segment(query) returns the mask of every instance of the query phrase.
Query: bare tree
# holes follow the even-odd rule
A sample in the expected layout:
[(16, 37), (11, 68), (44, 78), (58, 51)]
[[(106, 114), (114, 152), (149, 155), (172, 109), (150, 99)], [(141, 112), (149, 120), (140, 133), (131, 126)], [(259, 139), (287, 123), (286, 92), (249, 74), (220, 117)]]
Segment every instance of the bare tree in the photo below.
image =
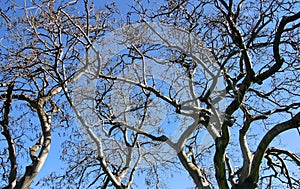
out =
[[(69, 136), (64, 138), (62, 159), (69, 165), (65, 172), (52, 173), (38, 184), (42, 185), (65, 186), (80, 188), (134, 188), (136, 175), (146, 175), (145, 184), (150, 187), (165, 188), (164, 178), (176, 170), (184, 170), (189, 174), (197, 188), (270, 188), (277, 186), (299, 188), (299, 152), (291, 151), (278, 144), (279, 135), (288, 130), (299, 132), (300, 115), (299, 110), (299, 26), (300, 14), (297, 9), (299, 1), (236, 1), (210, 0), (199, 1), (135, 2), (127, 13), (117, 9), (118, 3), (107, 4), (101, 10), (97, 4), (86, 1), (57, 2), (53, 1), (33, 2), (23, 5), (13, 3), (0, 10), (2, 29), (6, 31), (1, 46), (1, 129), (6, 147), (1, 149), (2, 175), (6, 188), (28, 188), (43, 165), (50, 150), (52, 131), (57, 129)], [(26, 156), (29, 161), (23, 174), (17, 162), (25, 162)], [(210, 143), (202, 141), (206, 132), (210, 139)], [(78, 129), (71, 125), (72, 119), (78, 125)], [(71, 127), (73, 132), (62, 128)]]
[[(134, 13), (140, 16), (141, 21), (147, 25), (162, 42), (158, 44), (152, 41), (153, 35), (144, 40), (140, 40), (145, 33), (135, 33), (137, 39), (129, 41), (128, 54), (119, 55), (109, 72), (99, 73), (100, 78), (111, 81), (99, 94), (104, 95), (108, 94), (108, 99), (103, 96), (99, 98), (99, 110), (100, 118), (109, 129), (109, 134), (119, 131), (124, 133), (125, 143), (127, 130), (131, 130), (135, 136), (145, 136), (154, 141), (166, 143), (177, 151), (177, 156), (180, 162), (189, 173), (198, 188), (211, 188), (217, 185), (222, 188), (254, 188), (259, 185), (270, 187), (277, 184), (287, 185), (291, 188), (297, 188), (299, 184), (293, 166), (299, 166), (299, 156), (287, 150), (280, 150), (279, 146), (269, 147), (272, 141), (285, 131), (293, 129), (297, 132), (299, 117), (299, 99), (297, 83), (299, 60), (297, 56), (299, 49), (297, 42), (299, 38), (299, 12), (295, 9), (298, 2), (263, 2), (241, 1), (237, 3), (221, 1), (208, 1), (200, 3), (189, 1), (177, 1), (151, 11), (145, 9), (146, 5), (140, 3), (132, 7)], [(157, 114), (147, 120), (147, 115), (153, 115), (151, 108), (159, 106), (156, 101), (166, 103), (169, 111), (179, 116), (172, 119), (183, 116), (192, 118), (191, 124), (185, 127), (178, 140), (173, 140), (164, 134), (169, 132), (169, 128), (160, 127), (149, 132), (137, 123), (141, 120), (146, 120), (145, 125), (156, 123)], [(196, 56), (197, 52), (191, 47), (182, 48), (179, 38), (189, 44), (188, 39), (174, 34), (164, 35), (165, 28), (152, 25), (153, 22), (163, 23), (179, 28), (177, 32), (183, 30), (189, 34), (197, 36), (202, 43), (202, 48), (208, 49), (200, 59)], [(202, 162), (203, 151), (199, 147), (198, 134), (202, 124), (207, 129), (212, 137), (215, 145), (210, 149), (214, 153), (213, 164), (213, 171), (209, 173), (209, 166)], [(209, 73), (214, 68), (221, 71), (225, 82), (225, 98), (228, 104), (223, 106), (223, 120), (218, 114), (216, 102), (221, 102), (213, 91), (216, 87), (216, 79), (211, 82), (211, 78), (218, 78), (218, 74)], [(158, 71), (150, 70), (156, 62), (163, 71), (166, 65), (171, 69), (176, 70), (177, 75), (171, 76), (166, 70), (165, 75), (153, 74)], [(202, 62), (213, 66), (201, 73), (198, 69)], [(118, 82), (122, 85), (118, 92), (113, 92)], [(144, 30), (140, 28), (131, 30), (127, 28), (128, 33)], [(184, 80), (189, 81), (189, 88), (185, 90)], [(232, 146), (240, 146), (240, 150), (232, 151)], [(234, 160), (239, 153), (240, 157), (236, 164)], [(165, 86), (156, 79), (169, 83)], [(276, 149), (283, 153), (270, 153)], [(176, 86), (176, 82), (181, 82), (181, 88)], [(260, 127), (264, 132), (258, 131), (254, 127)], [(238, 137), (232, 136), (230, 132), (237, 133)], [(201, 78), (200, 73), (205, 75), (210, 77)], [(192, 37), (193, 44), (199, 42)], [(118, 107), (115, 99), (122, 99), (121, 102), (117, 101)], [(151, 63), (151, 68), (146, 65)], [(174, 43), (176, 36), (178, 40)]]
[[(113, 13), (113, 6), (108, 5), (106, 10), (92, 10), (88, 1), (79, 2), (75, 1), (66, 3), (50, 1), (44, 1), (40, 3), (33, 1), (29, 2), (25, 1), (23, 5), (16, 2), (7, 2), (1, 11), (2, 21), (1, 20), (3, 37), (1, 43), (1, 92), (0, 96), (1, 102), (1, 130), (4, 137), (1, 141), (1, 172), (2, 180), (6, 183), (1, 183), (1, 187), (8, 188), (29, 188), (35, 177), (41, 169), (50, 151), (51, 139), (51, 133), (57, 128), (62, 132), (68, 132), (61, 128), (67, 125), (70, 115), (66, 99), (63, 99), (65, 87), (72, 84), (80, 75), (81, 71), (76, 69), (83, 56), (81, 53), (90, 48), (94, 40), (101, 36), (107, 28), (108, 17)], [(85, 7), (77, 13), (76, 5)]]

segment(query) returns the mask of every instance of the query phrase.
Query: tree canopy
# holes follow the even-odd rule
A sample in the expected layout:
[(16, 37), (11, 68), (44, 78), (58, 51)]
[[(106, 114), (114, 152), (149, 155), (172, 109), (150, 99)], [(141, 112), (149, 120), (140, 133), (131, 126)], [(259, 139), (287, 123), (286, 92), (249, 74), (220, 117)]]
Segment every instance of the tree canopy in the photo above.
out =
[[(0, 188), (31, 188), (35, 183), (38, 187), (81, 188), (141, 188), (138, 180), (143, 179), (147, 188), (168, 188), (166, 178), (179, 172), (187, 172), (196, 188), (231, 188), (236, 189), (251, 188), (300, 187), (300, 149), (296, 145), (300, 140), (300, 63), (299, 59), (300, 23), (299, 1), (293, 0), (239, 0), (199, 0), (137, 1), (132, 2), (116, 1), (101, 2), (85, 0), (62, 1), (25, 1), (1, 1), (0, 18), (1, 29), (0, 54), (0, 105), (1, 109), (0, 118), (1, 129), (0, 146), (0, 171), (2, 180)], [(57, 161), (63, 161), (67, 168), (48, 173), (44, 178), (36, 180), (55, 142), (61, 145), (61, 154), (57, 155)], [(292, 139), (296, 146), (287, 146)]]

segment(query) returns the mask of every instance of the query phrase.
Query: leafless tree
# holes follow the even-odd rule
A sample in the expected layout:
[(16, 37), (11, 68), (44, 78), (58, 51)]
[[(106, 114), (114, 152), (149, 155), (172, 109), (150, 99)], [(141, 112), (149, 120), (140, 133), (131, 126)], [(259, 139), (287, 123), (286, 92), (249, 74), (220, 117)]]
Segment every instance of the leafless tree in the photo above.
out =
[[(276, 141), (278, 135), (288, 130), (297, 131), (299, 119), (299, 100), (297, 79), (299, 75), (299, 47), (296, 43), (299, 39), (299, 13), (295, 8), (300, 3), (289, 1), (283, 2), (267, 1), (242, 1), (238, 2), (212, 1), (199, 2), (187, 1), (172, 1), (172, 7), (169, 3), (152, 10), (146, 10), (147, 5), (140, 3), (132, 7), (132, 14), (139, 15), (140, 20), (151, 29), (163, 41), (163, 45), (152, 44), (151, 37), (145, 40), (130, 42), (129, 53), (119, 57), (109, 72), (99, 73), (100, 78), (111, 81), (100, 91), (99, 110), (100, 118), (109, 129), (109, 134), (116, 132), (125, 133), (125, 143), (127, 130), (134, 131), (134, 136), (146, 136), (153, 141), (164, 142), (176, 150), (179, 161), (190, 175), (198, 188), (211, 188), (215, 186), (222, 188), (255, 188), (259, 185), (270, 187), (277, 184), (285, 185), (291, 188), (296, 188), (300, 185), (297, 179), (299, 175), (295, 174), (299, 168), (293, 169), (294, 165), (299, 166), (299, 155), (276, 146), (270, 147), (272, 141)], [(164, 134), (170, 130), (159, 126), (158, 130), (145, 131), (137, 120), (145, 120), (144, 125), (156, 123), (157, 115), (153, 115), (152, 106), (158, 107), (157, 101), (167, 103), (168, 111), (179, 116), (172, 119), (182, 116), (193, 118), (191, 124), (185, 128), (176, 142)], [(199, 51), (192, 51), (188, 48), (182, 48), (182, 44), (173, 43), (178, 33), (165, 35), (161, 28), (151, 25), (156, 22), (167, 24), (196, 36), (200, 39), (203, 48), (208, 49), (200, 61), (195, 54)], [(225, 99), (228, 104), (223, 106), (223, 118), (218, 120), (216, 102), (220, 102), (213, 90), (217, 86), (209, 79), (220, 76), (211, 74), (207, 71), (214, 68), (221, 71), (225, 82)], [(199, 149), (198, 138), (201, 125), (206, 128), (214, 140), (214, 144), (209, 151), (214, 154), (212, 169), (202, 161), (203, 151)], [(151, 69), (155, 63), (160, 65), (163, 71), (166, 64), (170, 69), (176, 69), (177, 75), (172, 76), (167, 72), (162, 75), (157, 74), (144, 65), (151, 64)], [(197, 69), (202, 61), (212, 66), (202, 72)], [(110, 92), (117, 89), (121, 91), (131, 91), (131, 93), (124, 93), (119, 96), (111, 96)], [(190, 88), (184, 89), (184, 80), (188, 80)], [(169, 82), (167, 86), (163, 86), (157, 79)], [(117, 99), (122, 99), (117, 108), (115, 103)], [(182, 88), (176, 86), (176, 82), (181, 82)], [(206, 75), (211, 77), (201, 78), (200, 73)], [(122, 88), (115, 87), (121, 81)], [(276, 148), (281, 153), (272, 153)], [(134, 87), (126, 89), (126, 84)], [(105, 99), (105, 94), (109, 94), (109, 99)], [(193, 38), (193, 45), (198, 42)], [(232, 148), (239, 145), (239, 150)], [(152, 119), (146, 119), (150, 114)], [(134, 23), (135, 16), (130, 22)], [(132, 29), (129, 33), (137, 31)], [(136, 122), (132, 121), (133, 116)]]
[[(105, 4), (100, 10), (97, 4), (85, 0), (64, 2), (44, 1), (40, 3), (33, 1), (27, 4), (9, 3), (0, 12), (3, 35), (1, 50), (1, 131), (4, 137), (0, 142), (6, 145), (1, 150), (2, 177), (6, 188), (28, 188), (43, 165), (50, 150), (51, 134), (55, 129), (65, 134), (61, 158), (69, 165), (65, 172), (52, 173), (38, 184), (42, 185), (63, 186), (78, 188), (134, 188), (136, 175), (146, 175), (145, 184), (151, 187), (164, 188), (164, 178), (175, 170), (187, 171), (197, 188), (271, 188), (277, 186), (293, 188), (299, 188), (299, 152), (290, 150), (279, 144), (280, 134), (290, 130), (299, 133), (300, 120), (299, 75), (299, 26), (300, 14), (297, 9), (300, 5), (298, 1), (258, 1), (246, 0), (236, 1), (228, 0), (143, 2), (138, 0), (126, 11), (117, 8), (118, 3)], [(212, 142), (202, 141), (206, 132)], [(25, 171), (20, 167), (20, 163), (26, 166)], [(78, 125), (78, 129), (72, 125), (72, 121)]]
[[(0, 187), (9, 188), (28, 188), (41, 169), (50, 151), (52, 137), (51, 133), (57, 128), (61, 134), (67, 132), (64, 128), (70, 118), (66, 98), (62, 99), (65, 92), (65, 86), (71, 85), (81, 74), (76, 68), (83, 57), (82, 52), (91, 47), (93, 42), (104, 33), (108, 21), (108, 17), (113, 14), (113, 6), (107, 5), (107, 9), (95, 10), (90, 8), (90, 3), (86, 1), (80, 2), (75, 1), (69, 2), (44, 1), (40, 3), (33, 1), (24, 1), (24, 3), (14, 2), (4, 2), (1, 11), (1, 32), (3, 36), (1, 42), (1, 92), (0, 96), (1, 102), (1, 130), (3, 138), (1, 138), (1, 175), (3, 182)], [(79, 11), (76, 6), (84, 6)]]

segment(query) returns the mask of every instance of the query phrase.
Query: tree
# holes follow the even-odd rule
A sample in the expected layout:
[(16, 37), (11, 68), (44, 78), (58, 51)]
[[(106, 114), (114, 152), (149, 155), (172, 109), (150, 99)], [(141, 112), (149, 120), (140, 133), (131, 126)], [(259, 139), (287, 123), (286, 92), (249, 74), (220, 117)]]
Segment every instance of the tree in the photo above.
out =
[[(77, 79), (80, 75), (75, 68), (82, 56), (80, 54), (92, 45), (93, 40), (102, 35), (105, 30), (104, 26), (108, 19), (111, 13), (110, 11), (90, 10), (88, 2), (62, 2), (55, 4), (54, 1), (44, 1), (40, 3), (33, 1), (28, 4), (22, 4), (17, 2), (5, 4), (5, 8), (1, 9), (3, 39), (1, 42), (1, 106), (2, 112), (1, 130), (4, 137), (1, 150), (2, 177), (6, 184), (4, 188), (28, 188), (43, 165), (49, 153), (51, 144), (51, 134), (55, 128), (66, 126), (69, 118), (66, 100), (61, 99), (64, 95), (65, 87)], [(75, 7), (82, 4), (85, 8), (80, 12), (76, 12)], [(23, 166), (27, 166), (24, 173)], [(107, 4), (108, 9), (113, 7)], [(93, 25), (89, 24), (90, 21), (93, 21)], [(60, 132), (66, 132), (63, 128)], [(28, 163), (28, 156), (31, 160)], [(17, 166), (21, 163), (22, 166)]]
[[(275, 186), (299, 188), (299, 152), (293, 152), (278, 143), (281, 134), (289, 130), (300, 133), (299, 92), (299, 26), (300, 14), (297, 9), (299, 1), (238, 1), (209, 0), (205, 1), (172, 1), (155, 3), (136, 1), (127, 13), (117, 7), (117, 3), (107, 4), (101, 9), (88, 1), (56, 2), (31, 2), (27, 5), (6, 4), (7, 9), (1, 9), (2, 28), (7, 30), (1, 44), (1, 86), (2, 114), (1, 129), (6, 145), (1, 151), (2, 175), (6, 188), (28, 188), (43, 165), (50, 150), (52, 132), (65, 133), (62, 157), (69, 166), (65, 173), (53, 173), (38, 184), (42, 185), (63, 186), (82, 188), (133, 188), (138, 175), (146, 175), (145, 182), (149, 187), (163, 188), (163, 178), (176, 170), (183, 170), (189, 174), (197, 188), (271, 188)], [(26, 165), (25, 156), (30, 157), (31, 161), (22, 174), (20, 163)], [(213, 142), (208, 144), (200, 140), (206, 132)], [(78, 129), (73, 125), (77, 119)]]

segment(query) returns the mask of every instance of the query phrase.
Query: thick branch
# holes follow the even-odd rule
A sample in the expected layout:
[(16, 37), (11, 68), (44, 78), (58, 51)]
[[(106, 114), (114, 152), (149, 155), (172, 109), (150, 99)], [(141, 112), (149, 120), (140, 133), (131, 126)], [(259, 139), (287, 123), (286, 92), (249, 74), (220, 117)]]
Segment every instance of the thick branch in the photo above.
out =
[(202, 189), (209, 189), (211, 188), (209, 183), (206, 178), (203, 174), (198, 166), (194, 164), (189, 159), (187, 155), (184, 151), (185, 150), (180, 150), (182, 151), (178, 152), (177, 156), (184, 167), (189, 173), (189, 174), (192, 178), (194, 182), (197, 186), (197, 188)]
[(265, 153), (267, 149), (267, 148), (274, 138), (281, 133), (290, 129), (296, 128), (300, 126), (300, 112), (293, 117), (289, 120), (285, 122), (279, 124), (273, 127), (271, 130), (267, 132), (263, 138), (258, 146), (253, 158), (250, 174), (249, 176), (241, 186), (241, 188), (255, 188), (257, 185), (258, 180), (259, 176), (260, 166)]
[(37, 111), (40, 122), (42, 133), (43, 142), (42, 147), (39, 154), (37, 158), (33, 160), (32, 164), (26, 167), (26, 169), (25, 173), (22, 178), (18, 181), (16, 188), (28, 188), (31, 184), (36, 176), (39, 172), (43, 166), (50, 150), (51, 140), (51, 130), (50, 132), (51, 123), (50, 119), (46, 113), (44, 109), (44, 107), (45, 101), (41, 99), (40, 100), (37, 104)]
[(276, 32), (273, 44), (273, 52), (275, 60), (275, 64), (268, 70), (262, 73), (256, 77), (256, 82), (260, 83), (274, 74), (281, 68), (284, 62), (284, 61), (280, 54), (280, 43), (281, 37), (284, 31), (285, 26), (289, 23), (294, 21), (300, 18), (300, 12), (299, 12), (294, 15), (290, 16), (287, 16), (283, 17), (279, 24), (279, 25)]
[(247, 140), (247, 133), (253, 120), (252, 116), (251, 115), (245, 106), (241, 106), (241, 108), (243, 111), (245, 115), (244, 125), (241, 130), (240, 128), (239, 135), (239, 142), (241, 149), (241, 150), (243, 157), (243, 164), (241, 172), (239, 175), (239, 182), (244, 182), (244, 181), (248, 176), (250, 172), (250, 167), (252, 158), (252, 154), (249, 148)]
[(5, 137), (8, 145), (9, 157), (10, 164), (9, 183), (7, 187), (8, 188), (14, 188), (16, 184), (17, 169), (16, 154), (16, 150), (14, 144), (14, 140), (11, 136), (9, 129), (9, 117), (12, 100), (12, 93), (14, 85), (15, 84), (10, 84), (8, 87), (6, 96), (7, 98), (5, 102), (4, 103), (4, 110), (3, 121), (2, 119), (1, 124), (3, 127), (3, 131), (2, 133)]
[(222, 136), (215, 139), (216, 146), (216, 150), (214, 158), (214, 161), (215, 173), (218, 184), (220, 188), (228, 189), (229, 187), (226, 178), (226, 173), (225, 158), (226, 148), (229, 142), (230, 136), (229, 130), (227, 124), (223, 124), (222, 127)]

